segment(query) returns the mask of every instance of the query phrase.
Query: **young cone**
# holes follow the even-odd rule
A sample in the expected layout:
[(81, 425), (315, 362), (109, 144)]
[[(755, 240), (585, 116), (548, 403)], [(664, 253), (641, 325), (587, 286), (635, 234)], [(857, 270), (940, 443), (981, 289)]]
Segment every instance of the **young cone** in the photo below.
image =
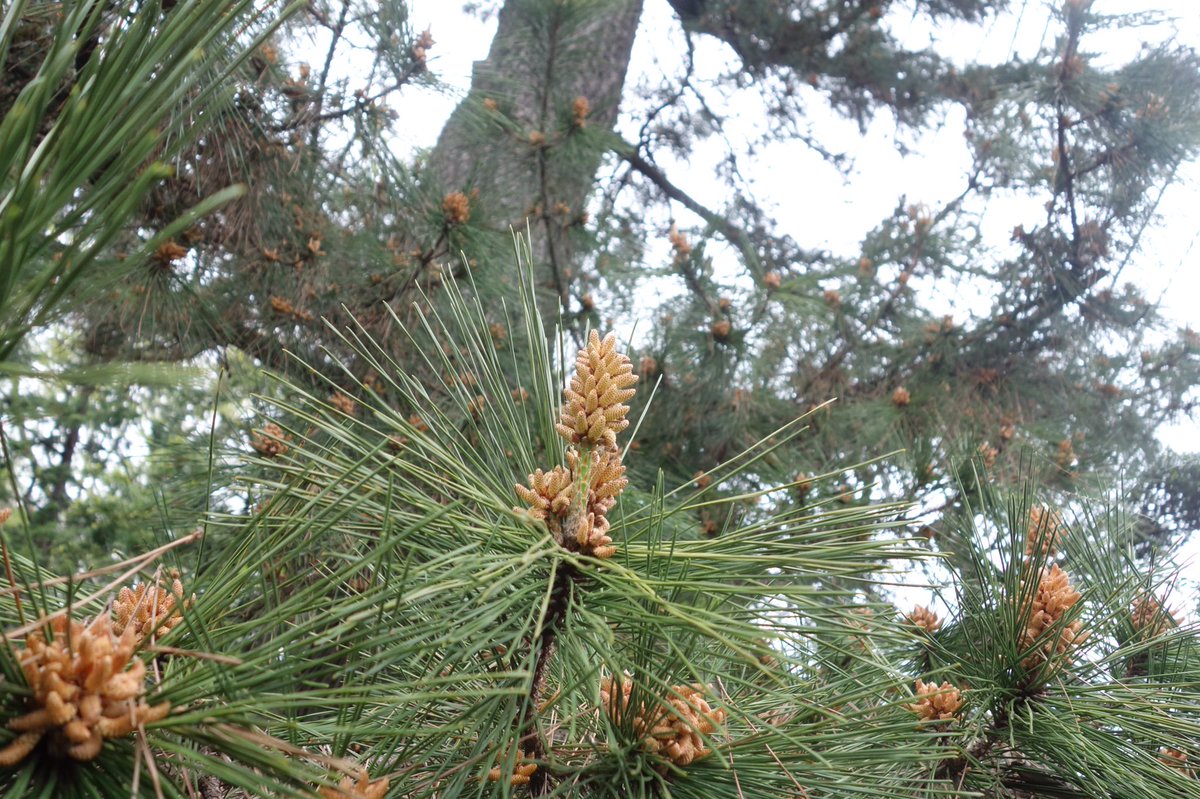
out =
[(528, 476), (528, 486), (516, 485), (516, 493), (529, 506), (528, 512), (533, 518), (545, 522), (558, 542), (567, 549), (602, 559), (611, 557), (617, 551), (610, 536), (607, 515), (628, 483), (615, 435), (628, 426), (628, 406), (622, 403), (636, 393), (630, 387), (636, 380), (629, 358), (615, 350), (616, 337), (610, 333), (603, 339), (593, 330), (588, 345), (579, 354), (575, 373), (565, 394), (565, 401), (556, 429), (563, 438), (573, 445), (567, 452), (567, 466), (556, 466), (548, 472), (539, 469)]
[(915, 685), (916, 696), (918, 701), (906, 706), (923, 721), (942, 722), (955, 718), (963, 703), (960, 690), (949, 682), (943, 682), (939, 685), (917, 679)]
[(113, 605), (112, 612), (113, 632), (119, 636), (132, 626), (135, 642), (139, 646), (149, 639), (162, 637), (182, 621), (181, 610), (191, 604), (195, 597), (184, 600), (183, 588), (178, 571), (172, 571), (170, 589), (166, 588), (157, 581), (153, 584), (143, 582), (133, 588), (123, 587)]
[(575, 375), (571, 379), (569, 388), (564, 392), (565, 401), (556, 430), (571, 445), (590, 447), (603, 446), (616, 449), (616, 434), (627, 428), (629, 423), (625, 417), (630, 408), (623, 403), (635, 394), (631, 387), (637, 380), (628, 357), (616, 351), (616, 336), (610, 332), (603, 340), (595, 330), (590, 332), (588, 344), (577, 356)]
[[(639, 705), (632, 720), (633, 731), (642, 737), (642, 749), (668, 759), (678, 766), (686, 766), (712, 752), (705, 742), (725, 721), (724, 709), (711, 707), (706, 697), (709, 693), (704, 685), (674, 685), (667, 700), (668, 707)], [(600, 686), (601, 704), (614, 721), (624, 718), (630, 711), (632, 680), (622, 680), (619, 685), (610, 677), (604, 677)]]
[(21, 734), (0, 752), (0, 766), (12, 766), (24, 759), (43, 737), (49, 736), (55, 749), (78, 761), (90, 761), (100, 753), (104, 740), (126, 736), (142, 725), (163, 719), (171, 708), (167, 701), (151, 707), (144, 702), (146, 667), (134, 654), (138, 644), (135, 626), (127, 626), (120, 638), (114, 634), (110, 615), (106, 612), (87, 625), (61, 615), (50, 622), (47, 630), (32, 632), (17, 655), (32, 693), (33, 711), (9, 720), (8, 727)]
[(1024, 659), (1023, 664), (1027, 669), (1035, 669), (1042, 663), (1056, 656), (1069, 659), (1068, 653), (1086, 641), (1088, 634), (1083, 628), (1082, 621), (1076, 620), (1068, 624), (1061, 624), (1062, 617), (1069, 612), (1081, 598), (1081, 594), (1071, 585), (1069, 575), (1056, 564), (1048, 568), (1042, 569), (1038, 578), (1038, 584), (1031, 599), (1027, 624), (1021, 636), (1020, 644), (1023, 651), (1036, 646), (1033, 653)]

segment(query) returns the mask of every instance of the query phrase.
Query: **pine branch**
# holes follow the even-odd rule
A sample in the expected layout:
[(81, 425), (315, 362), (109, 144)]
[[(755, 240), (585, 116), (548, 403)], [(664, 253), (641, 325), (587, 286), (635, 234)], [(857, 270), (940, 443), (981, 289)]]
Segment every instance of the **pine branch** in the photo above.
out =
[[(540, 619), (531, 644), (535, 663), (528, 694), (523, 705), (519, 736), (522, 748), (528, 751), (530, 759), (545, 762), (547, 754), (546, 745), (538, 722), (544, 695), (549, 666), (554, 656), (558, 634), (566, 620), (570, 605), (571, 593), (579, 572), (572, 564), (561, 560), (556, 567), (544, 618)], [(540, 768), (533, 776), (530, 786), (530, 793), (535, 796), (543, 795), (552, 789), (546, 768)]]
[[(343, 0), (337, 22), (330, 28), (331, 38), (317, 84), (315, 106), (316, 116), (320, 117), (323, 105), (326, 97), (328, 80), (336, 51), (346, 29), (347, 19), (351, 6), (351, 0)], [(309, 136), (309, 150), (316, 150), (318, 142), (319, 129), (314, 126)]]
[(413, 78), (424, 71), (424, 67), (414, 63), (400, 73), (395, 80), (370, 94), (356, 97), (354, 104), (312, 115), (302, 115), (274, 125), (269, 128), (272, 132), (285, 132), (321, 123), (341, 119), (356, 113), (362, 113), (369, 109), (372, 104), (398, 91), (408, 84)]
[(660, 169), (638, 153), (637, 149), (627, 143), (613, 151), (639, 173), (646, 177), (659, 188), (665, 196), (680, 203), (697, 215), (739, 250), (748, 269), (756, 276), (762, 271), (756, 250), (748, 235), (737, 226), (725, 217), (707, 208), (674, 184)]
[[(831, 355), (824, 364), (807, 382), (799, 393), (800, 397), (807, 397), (814, 386), (825, 380), (838, 368), (851, 353), (861, 348), (867, 335), (889, 318), (901, 294), (909, 289), (906, 282), (897, 282), (887, 293), (883, 300), (861, 327), (856, 340), (845, 335), (840, 346)], [(906, 367), (910, 367), (914, 372), (922, 362), (919, 357), (908, 359), (892, 358), (891, 366), (883, 376), (876, 380), (859, 382), (853, 393), (868, 394), (894, 382)], [(978, 187), (980, 172), (978, 168), (969, 178), (962, 192), (944, 204), (930, 220), (928, 227), (925, 231), (926, 235), (951, 214), (961, 208), (963, 203)], [(912, 253), (906, 269), (910, 275), (915, 271), (920, 254), (918, 246)]]

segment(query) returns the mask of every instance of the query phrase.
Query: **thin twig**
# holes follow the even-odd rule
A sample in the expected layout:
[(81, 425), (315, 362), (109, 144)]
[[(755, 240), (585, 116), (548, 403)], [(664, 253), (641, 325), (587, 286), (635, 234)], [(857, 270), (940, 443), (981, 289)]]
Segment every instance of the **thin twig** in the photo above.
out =
[[(318, 82), (315, 101), (317, 116), (319, 117), (324, 103), (328, 81), (335, 53), (345, 32), (347, 18), (351, 4), (349, 0), (343, 0), (337, 23), (331, 29), (331, 39), (324, 63)], [(310, 133), (309, 148), (315, 151), (317, 147), (319, 132), (319, 127), (314, 124)]]
[[(84, 598), (74, 601), (72, 605), (85, 606), (110, 593), (117, 587), (139, 572), (148, 563), (173, 549), (193, 542), (204, 534), (200, 529), (182, 538), (159, 547), (131, 561), (135, 565), (107, 584)], [(10, 640), (24, 636), (34, 630), (44, 626), (54, 619), (68, 615), (72, 606), (68, 606), (5, 633), (5, 638)]]
[(739, 250), (747, 266), (753, 274), (760, 271), (760, 263), (752, 242), (746, 233), (728, 219), (704, 206), (677, 186), (655, 165), (642, 156), (635, 148), (627, 144), (613, 151), (633, 168), (653, 182), (667, 197), (680, 203), (699, 216), (731, 244)]
[[(538, 715), (547, 676), (547, 668), (555, 651), (558, 632), (566, 618), (572, 585), (577, 575), (574, 565), (567, 562), (560, 562), (554, 575), (549, 597), (543, 616), (539, 621), (532, 643), (535, 653), (535, 665), (528, 696), (524, 705), (520, 727), (519, 745), (528, 750), (530, 760), (545, 761), (547, 753), (538, 727)], [(530, 785), (530, 793), (538, 797), (548, 789), (546, 769), (539, 769), (533, 776)]]

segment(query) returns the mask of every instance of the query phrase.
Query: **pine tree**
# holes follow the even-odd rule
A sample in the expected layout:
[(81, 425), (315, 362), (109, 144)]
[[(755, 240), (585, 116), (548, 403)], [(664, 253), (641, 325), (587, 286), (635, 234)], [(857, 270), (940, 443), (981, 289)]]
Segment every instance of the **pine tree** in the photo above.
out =
[[(1075, 0), (1062, 7), (1062, 39), (1036, 63), (956, 69), (930, 52), (906, 52), (880, 20), (901, 10), (888, 4), (672, 3), (691, 36), (717, 36), (739, 54), (744, 75), (785, 92), (806, 84), (858, 121), (886, 109), (904, 126), (923, 126), (945, 101), (967, 109), (977, 167), (965, 198), (942, 210), (901, 206), (852, 258), (804, 252), (745, 198), (712, 212), (683, 193), (652, 160), (655, 140), (624, 143), (612, 132), (640, 3), (504, 2), (492, 56), (435, 149), (418, 166), (399, 163), (386, 147), (387, 96), (427, 74), (432, 35), (408, 30), (403, 5), (310, 4), (282, 24), (236, 3), (12, 5), (0, 30), (6, 65), (0, 263), (6, 264), (0, 359), (18, 377), (41, 357), (54, 365), (47, 392), (30, 399), (14, 379), (8, 406), (46, 402), (62, 437), (4, 436), (11, 509), (0, 510), (3, 564), (0, 783), (11, 796), (433, 796), (1196, 797), (1200, 736), (1196, 628), (1170, 608), (1171, 568), (1142, 556), (1148, 523), (1124, 497), (1084, 496), (1118, 465), (1133, 465), (1143, 496), (1190, 524), (1186, 483), (1154, 467), (1153, 422), (1185, 412), (1195, 373), (1194, 334), (1158, 352), (1107, 340), (1115, 330), (1151, 336), (1150, 313), (1135, 295), (1104, 294), (1103, 282), (1135, 248), (1157, 192), (1194, 148), (1197, 69), (1193, 54), (1164, 45), (1113, 71), (1089, 64), (1082, 42), (1102, 19)], [(81, 484), (66, 444), (98, 430), (92, 398), (120, 406), (112, 375), (170, 376), (131, 362), (193, 362), (222, 347), (274, 369), (243, 431), (217, 424), (244, 411), (218, 392), (203, 447), (183, 467), (199, 498), (163, 514), (158, 545), (131, 539), (129, 554), (85, 571), (47, 569), (44, 532), (60, 524)], [(600, 317), (643, 286), (630, 269), (647, 229), (615, 196), (590, 197), (592, 176), (605, 159), (702, 218), (703, 228), (670, 227), (670, 268), (687, 292), (636, 349)], [(1046, 196), (1046, 222), (1015, 232), (1014, 255), (967, 263), (969, 198), (1006, 188)], [(932, 315), (915, 288), (966, 270), (1002, 287), (990, 316), (956, 324)], [(893, 608), (886, 584), (915, 561), (934, 564), (936, 607)], [(375, 62), (365, 89), (337, 77), (337, 54), (366, 40)], [(166, 391), (164, 423), (198, 428), (204, 392)], [(733, 242), (748, 280), (721, 278), (705, 251), (709, 236)], [(323, 63), (303, 66), (289, 55), (312, 25), (331, 42)], [(978, 22), (991, 4), (939, 1), (925, 14)], [(911, 500), (944, 500), (928, 535), (914, 536)], [(512, 216), (533, 219), (512, 257)], [(245, 195), (216, 194), (233, 174), (246, 182)], [(1022, 458), (1019, 445), (1041, 440), (1050, 454)], [(687, 122), (681, 95), (661, 110)], [(134, 144), (85, 132), (127, 130)], [(41, 480), (45, 452), (63, 468)]]
[[(670, 490), (627, 478), (640, 424), (627, 403), (642, 388), (618, 339), (591, 332), (565, 376), (548, 353), (529, 270), (503, 346), (494, 345), (489, 313), (450, 285), (445, 312), (402, 331), (447, 370), (438, 387), (396, 367), (360, 324), (339, 332), (345, 348), (376, 367), (380, 386), (354, 400), (289, 385), (284, 397), (256, 437), (257, 467), (247, 474), (248, 510), (216, 517), (203, 529), (121, 563), (62, 581), (7, 548), (3, 615), (8, 634), (4, 710), (11, 736), (0, 750), (0, 777), (9, 795), (277, 796), (634, 796), (1135, 797), (1200, 796), (1190, 761), (1200, 737), (1196, 627), (1180, 624), (1161, 598), (1170, 574), (1134, 570), (1132, 527), (1116, 510), (1099, 508), (1073, 519), (1024, 497), (984, 491), (960, 537), (970, 570), (951, 575), (942, 589), (952, 609), (945, 618), (925, 607), (900, 615), (870, 589), (889, 566), (932, 554), (893, 536), (899, 506), (790, 502), (790, 485), (746, 492), (769, 455), (805, 432), (803, 418), (716, 468), (703, 487)], [(736, 502), (752, 504), (738, 526), (714, 538), (698, 534), (689, 518), (700, 508), (721, 512)], [(417, 419), (395, 410), (393, 393), (417, 402), (435, 392), (446, 398)], [(513, 383), (503, 365), (514, 360), (535, 365)]]
[[(661, 470), (677, 486), (818, 405), (804, 445), (776, 454), (768, 483), (839, 472), (832, 496), (909, 500), (944, 509), (927, 520), (936, 531), (967, 510), (971, 482), (952, 465), (973, 452), (983, 456), (992, 478), (1016, 485), (1029, 470), (1062, 500), (1122, 481), (1146, 519), (1141, 525), (1147, 543), (1178, 539), (1200, 520), (1189, 484), (1197, 464), (1164, 448), (1153, 431), (1193, 413), (1198, 371), (1194, 330), (1172, 330), (1130, 277), (1159, 197), (1197, 147), (1198, 64), (1192, 51), (1168, 38), (1116, 66), (1088, 51), (1092, 38), (1148, 19), (1103, 16), (1087, 2), (1065, 2), (1047, 23), (1058, 38), (1031, 59), (965, 66), (902, 43), (905, 27), (987, 25), (1005, 6), (969, 0), (923, 4), (917, 21), (890, 3), (673, 3), (688, 42), (718, 39), (736, 54), (740, 68), (727, 84), (701, 85), (689, 61), (677, 79), (641, 93), (625, 86), (641, 3), (514, 0), (499, 5), (494, 46), (434, 148), (408, 164), (389, 147), (389, 130), (403, 123), (402, 87), (433, 81), (428, 59), (454, 43), (411, 29), (404, 3), (311, 3), (227, 79), (234, 100), (205, 120), (210, 132), (175, 154), (175, 177), (161, 183), (112, 251), (113, 258), (146, 245), (146, 232), (235, 179), (248, 188), (243, 198), (177, 233), (148, 270), (126, 270), (110, 302), (89, 305), (77, 316), (85, 359), (184, 363), (235, 350), (282, 374), (332, 377), (350, 395), (377, 376), (362, 362), (344, 376), (329, 357), (352, 358), (321, 322), (361, 320), (407, 369), (421, 364), (385, 308), (412, 324), (414, 308), (435, 306), (447, 277), (466, 278), (492, 303), (512, 298), (511, 232), (530, 228), (543, 321), (564, 324), (577, 346), (585, 329), (637, 323), (637, 371), (657, 386), (643, 438), (643, 479)], [(721, 108), (732, 102), (765, 104), (774, 121), (759, 144), (794, 140), (842, 164), (854, 151), (801, 134), (807, 114), (833, 112), (865, 125), (881, 117), (894, 119), (901, 145), (954, 110), (966, 115), (964, 147), (972, 162), (961, 195), (939, 208), (904, 200), (863, 239), (858, 252), (829, 253), (790, 236), (735, 180), (725, 207), (706, 208), (661, 164), (722, 129)], [(1037, 207), (1004, 243), (982, 235), (987, 203), (1018, 199)], [(965, 318), (945, 317), (933, 297), (961, 289), (994, 298)], [(619, 103), (640, 126), (639, 140), (622, 141), (615, 128)], [(653, 308), (642, 301), (662, 284), (679, 289)], [(737, 263), (713, 260), (718, 242), (738, 252)], [(371, 64), (349, 70), (344, 59), (365, 51)], [(710, 530), (727, 522), (710, 516), (694, 520)], [(329, 43), (313, 59), (308, 41)]]

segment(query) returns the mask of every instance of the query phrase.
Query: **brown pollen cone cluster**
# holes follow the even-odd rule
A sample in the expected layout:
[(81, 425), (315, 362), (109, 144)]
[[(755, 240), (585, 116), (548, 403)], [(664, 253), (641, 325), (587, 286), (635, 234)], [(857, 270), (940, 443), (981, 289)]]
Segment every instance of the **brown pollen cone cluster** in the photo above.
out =
[[(521, 749), (518, 755), (512, 771), (508, 776), (510, 786), (517, 786), (528, 785), (538, 768), (537, 764), (529, 761), (530, 755)], [(491, 768), (487, 775), (488, 781), (497, 782), (501, 780), (504, 775), (501, 766), (497, 765)]]
[(290, 448), (287, 442), (291, 439), (276, 423), (267, 423), (261, 431), (255, 430), (251, 432), (251, 447), (262, 456), (269, 458), (276, 457), (287, 453)]
[(185, 599), (183, 587), (178, 572), (173, 570), (170, 575), (171, 583), (169, 589), (156, 582), (152, 584), (144, 582), (134, 588), (123, 587), (113, 605), (112, 612), (112, 625), (115, 635), (122, 635), (131, 625), (138, 644), (146, 640), (163, 636), (182, 621), (182, 609), (190, 605), (195, 596)]
[(637, 380), (629, 358), (615, 350), (616, 338), (611, 333), (603, 339), (592, 330), (587, 346), (579, 353), (556, 430), (572, 446), (567, 453), (567, 466), (558, 465), (549, 471), (539, 470), (528, 476), (528, 486), (516, 485), (517, 494), (529, 507), (529, 512), (535, 519), (545, 522), (558, 541), (569, 550), (600, 558), (609, 558), (617, 551), (609, 534), (608, 514), (628, 482), (615, 437), (628, 426), (626, 400), (633, 396), (632, 384)]
[(1031, 506), (1026, 537), (1025, 557), (1039, 559), (1054, 556), (1066, 532), (1061, 514), (1042, 504)]
[(357, 404), (354, 399), (341, 392), (337, 392), (332, 395), (329, 400), (330, 405), (347, 416), (351, 416), (355, 415), (357, 408)]
[(154, 259), (160, 264), (168, 266), (186, 257), (188, 250), (174, 241), (167, 241), (160, 245), (156, 250), (154, 254)]
[(388, 789), (390, 780), (386, 777), (371, 781), (365, 770), (357, 780), (350, 776), (344, 777), (336, 788), (332, 787), (319, 787), (319, 794), (326, 799), (383, 799)]
[(602, 705), (611, 718), (617, 721), (633, 711), (632, 730), (642, 738), (642, 746), (645, 751), (667, 758), (678, 766), (685, 766), (711, 753), (702, 736), (711, 736), (725, 720), (725, 710), (712, 707), (707, 700), (707, 688), (700, 684), (672, 686), (671, 695), (666, 698), (667, 706), (656, 705), (651, 707), (641, 704), (634, 711), (630, 710), (632, 681), (625, 679), (619, 685), (610, 676), (602, 679), (600, 691)]
[(668, 239), (675, 253), (675, 258), (676, 262), (686, 261), (693, 249), (685, 234), (679, 231), (675, 223), (673, 221), (671, 227), (668, 233)]
[(918, 605), (909, 613), (905, 615), (905, 621), (909, 624), (922, 630), (926, 633), (931, 635), (939, 630), (942, 623), (937, 613), (923, 606)]
[(552, 517), (565, 517), (570, 508), (574, 494), (574, 486), (571, 473), (564, 467), (560, 465), (548, 472), (539, 469), (528, 476), (529, 486), (516, 485), (516, 490), (521, 499), (530, 505), (529, 512), (536, 520), (545, 521)]
[(925, 682), (918, 678), (915, 684), (917, 702), (906, 706), (923, 721), (938, 722), (954, 719), (963, 703), (959, 689), (949, 682), (943, 682), (939, 685)]
[(465, 224), (470, 218), (470, 206), (468, 197), (463, 192), (452, 192), (443, 198), (442, 209), (448, 225), (458, 225)]
[(1142, 594), (1135, 599), (1132, 605), (1130, 618), (1133, 628), (1141, 638), (1152, 638), (1160, 636), (1179, 625), (1179, 621), (1168, 607), (1157, 597), (1150, 594)]
[(431, 35), (430, 29), (426, 29), (420, 35), (412, 46), (411, 50), (414, 60), (420, 68), (425, 68), (428, 50), (432, 48), (435, 42)]
[(630, 423), (625, 418), (630, 408), (623, 403), (635, 394), (631, 387), (637, 380), (628, 357), (616, 351), (616, 336), (610, 332), (602, 341), (596, 331), (591, 331), (587, 345), (577, 356), (575, 373), (571, 379), (569, 388), (564, 392), (565, 403), (556, 429), (568, 443), (578, 446), (603, 446), (616, 450), (616, 434), (627, 428)]
[(585, 126), (591, 111), (590, 103), (587, 97), (581, 95), (576, 97), (572, 104), (572, 120), (574, 125), (581, 128)]
[(1033, 669), (1056, 656), (1065, 656), (1072, 650), (1085, 642), (1089, 634), (1083, 630), (1083, 624), (1080, 619), (1064, 625), (1060, 621), (1082, 597), (1071, 585), (1069, 575), (1056, 564), (1041, 570), (1033, 596), (1029, 598), (1028, 617), (1027, 625), (1020, 638), (1020, 645), (1023, 651), (1035, 647), (1034, 652), (1022, 660), (1026, 669)]
[(55, 618), (43, 630), (32, 632), (16, 653), (32, 695), (33, 710), (8, 722), (9, 728), (21, 734), (0, 751), (0, 766), (12, 766), (24, 759), (45, 736), (53, 750), (79, 761), (90, 761), (100, 753), (104, 740), (128, 735), (142, 725), (163, 719), (171, 709), (168, 701), (152, 706), (144, 703), (146, 668), (144, 662), (133, 655), (141, 642), (135, 625), (126, 625), (119, 638), (114, 632), (111, 615), (106, 612), (87, 625), (64, 616)]

